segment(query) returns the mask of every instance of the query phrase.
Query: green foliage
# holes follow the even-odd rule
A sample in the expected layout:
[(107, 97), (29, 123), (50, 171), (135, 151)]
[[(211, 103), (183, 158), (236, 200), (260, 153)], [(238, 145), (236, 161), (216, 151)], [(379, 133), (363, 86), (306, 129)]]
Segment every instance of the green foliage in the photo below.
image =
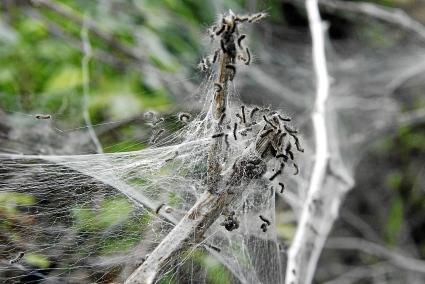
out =
[(88, 205), (78, 206), (73, 209), (73, 214), (75, 221), (75, 225), (79, 230), (88, 231), (99, 230), (103, 230), (120, 223), (126, 221), (129, 217), (133, 209), (132, 206), (127, 199), (123, 198), (113, 198), (104, 200), (97, 206), (90, 206)]
[(363, 0), (352, 0), (350, 1), (357, 2), (369, 2), (374, 3), (385, 6), (389, 6), (391, 7), (398, 3), (401, 0), (371, 0), (367, 1)]
[[(98, 253), (102, 255), (124, 252), (135, 247), (143, 238), (143, 229), (149, 224), (151, 217), (146, 214), (133, 214), (133, 206), (125, 197), (117, 197), (106, 199), (96, 205), (91, 205), (77, 206), (71, 211), (74, 218), (74, 228), (82, 237), (84, 234), (97, 233), (104, 236), (98, 242), (94, 243), (89, 242), (80, 246), (81, 253)], [(103, 234), (108, 231), (115, 231), (115, 234)]]
[(195, 263), (205, 268), (207, 272), (207, 277), (208, 283), (215, 284), (221, 284), (230, 283), (231, 275), (229, 271), (227, 270), (225, 266), (216, 259), (208, 255), (204, 252), (200, 250), (195, 250), (197, 251), (191, 252), (190, 259)]
[(401, 187), (402, 179), (402, 174), (398, 171), (394, 171), (396, 172), (393, 172), (388, 175), (387, 176), (387, 186), (392, 189), (395, 190), (399, 189)]
[(389, 244), (393, 246), (396, 245), (398, 235), (402, 226), (404, 217), (403, 212), (403, 206), (404, 208), (403, 202), (401, 198), (395, 198), (392, 202), (389, 209), (389, 212), (387, 220), (387, 240)]
[(182, 198), (175, 193), (173, 192), (169, 192), (168, 195), (168, 205), (170, 205), (172, 207), (177, 207), (183, 202)]
[(106, 153), (123, 152), (132, 151), (136, 151), (144, 149), (147, 145), (144, 143), (139, 141), (125, 140), (124, 141), (117, 143), (110, 143), (109, 146), (104, 147), (104, 152)]
[(422, 132), (413, 131), (408, 127), (403, 127), (399, 129), (398, 133), (402, 144), (407, 148), (411, 148), (416, 149), (425, 150), (425, 134)]
[(230, 274), (226, 268), (219, 262), (215, 259), (209, 258), (207, 278), (210, 282), (210, 283), (217, 284), (224, 284), (229, 283), (230, 278)]
[(81, 69), (74, 66), (65, 66), (56, 73), (50, 77), (45, 86), (44, 91), (48, 93), (52, 93), (63, 92), (71, 90), (82, 85), (82, 74)]
[(158, 280), (158, 284), (177, 284), (177, 282), (175, 281), (170, 273), (168, 273), (164, 275), (161, 277), (162, 278)]
[(108, 235), (107, 237), (103, 238), (99, 245), (99, 253), (102, 255), (125, 252), (133, 248), (140, 243), (143, 238), (142, 230), (150, 223), (151, 217), (147, 214), (143, 214), (138, 217), (129, 218), (122, 223), (120, 229), (122, 233), (115, 235)]
[[(28, 17), (19, 8), (12, 5), (9, 11), (12, 20), (6, 23), (0, 18), (0, 24), (3, 28), (0, 49), (0, 59), (2, 66), (0, 73), (0, 86), (1, 94), (0, 107), (12, 112), (35, 112), (54, 113), (62, 107), (63, 97), (68, 99), (67, 108), (74, 108), (74, 114), (61, 117), (63, 124), (82, 125), (81, 64), (82, 52), (76, 47), (81, 44), (80, 33), (81, 27), (78, 23), (41, 6), (28, 7), (38, 17)], [(199, 52), (199, 41), (194, 32), (187, 32), (188, 27), (194, 30), (202, 28), (203, 23), (210, 22), (213, 16), (208, 9), (199, 9), (206, 5), (197, 1), (135, 1), (136, 7), (141, 7), (140, 14), (116, 11), (116, 18), (111, 17), (107, 9), (99, 10), (96, 4), (90, 1), (60, 1), (70, 7), (75, 17), (81, 17), (86, 13), (95, 20), (99, 28), (114, 37), (115, 41), (124, 46), (137, 44), (136, 36), (143, 38), (142, 44), (149, 44), (147, 49), (137, 51), (149, 58), (152, 66), (160, 71), (171, 73), (182, 72), (182, 66), (195, 65)], [(148, 109), (162, 110), (172, 103), (168, 90), (160, 84), (152, 85), (143, 72), (139, 64), (133, 65), (129, 58), (96, 34), (90, 31), (89, 36), (93, 51), (100, 50), (119, 61), (122, 66), (118, 68), (93, 55), (90, 65), (90, 110), (94, 123), (130, 116)], [(164, 17), (164, 14), (173, 14), (171, 18)], [(65, 114), (71, 114), (72, 110), (66, 109)], [(118, 110), (118, 106), (130, 111)], [(80, 113), (75, 113), (76, 108)]]
[(29, 252), (25, 254), (24, 258), (25, 262), (39, 268), (48, 268), (50, 265), (48, 258), (40, 254), (32, 252)]
[(28, 194), (13, 192), (0, 192), (0, 211), (1, 213), (12, 217), (19, 212), (18, 211), (18, 206), (27, 206), (32, 205), (36, 202), (33, 196)]
[(407, 227), (418, 235), (421, 227), (421, 223), (411, 223), (412, 218), (424, 210), (424, 197), (421, 191), (417, 189), (417, 184), (418, 175), (422, 175), (421, 170), (415, 167), (415, 164), (422, 164), (423, 156), (425, 153), (425, 136), (423, 133), (423, 125), (419, 125), (414, 127), (400, 127), (395, 136), (386, 139), (383, 144), (381, 155), (387, 155), (389, 162), (392, 162), (393, 170), (386, 176), (386, 185), (391, 191), (391, 200), (388, 209), (388, 213), (384, 229), (386, 242), (391, 246), (396, 246), (403, 223), (406, 223)]
[(127, 236), (123, 236), (115, 237), (111, 237), (106, 239), (102, 241), (100, 253), (102, 255), (117, 253), (125, 252), (134, 247), (139, 243), (141, 239), (140, 236), (135, 236), (133, 235)]

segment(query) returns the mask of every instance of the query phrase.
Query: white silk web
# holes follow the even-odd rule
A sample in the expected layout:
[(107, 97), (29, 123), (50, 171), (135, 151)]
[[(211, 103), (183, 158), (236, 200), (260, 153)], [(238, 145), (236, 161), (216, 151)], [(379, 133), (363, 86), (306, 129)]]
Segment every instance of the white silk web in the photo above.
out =
[[(310, 119), (314, 102), (314, 83), (310, 50), (309, 36), (305, 31), (284, 34), (285, 40), (255, 42), (259, 65), (238, 69), (237, 79), (229, 87), (226, 122), (222, 137), (212, 138), (216, 131), (211, 103), (215, 94), (214, 84), (218, 75), (214, 70), (200, 87), (201, 111), (181, 129), (173, 133), (160, 133), (161, 123), (155, 130), (158, 136), (153, 146), (145, 150), (110, 154), (72, 155), (38, 155), (0, 154), (0, 240), (0, 279), (7, 282), (26, 283), (93, 283), (123, 282), (140, 265), (194, 204), (206, 190), (208, 150), (215, 139), (227, 139), (229, 146), (218, 156), (223, 165), (223, 175), (232, 171), (233, 164), (261, 133), (266, 124), (260, 110), (252, 117), (257, 123), (250, 132), (240, 126), (236, 131), (238, 140), (233, 137), (234, 123), (241, 125), (241, 100), (245, 102), (247, 120), (255, 105), (273, 105), (272, 109), (282, 109), (291, 114), (300, 130), (305, 153), (296, 155), (296, 161), (300, 168), (300, 175), (293, 175), (296, 169), (290, 161), (281, 176), (269, 181), (279, 167), (274, 159), (266, 159), (267, 171), (263, 178), (243, 183), (246, 188), (241, 197), (230, 206), (239, 221), (239, 228), (229, 231), (220, 225), (226, 218), (221, 215), (207, 232), (203, 241), (180, 254), (162, 275), (159, 283), (284, 283), (287, 241), (279, 231), (287, 225), (298, 223), (302, 210), (312, 205), (306, 203), (311, 175), (315, 159), (313, 129)], [(330, 152), (330, 160), (321, 200), (315, 201), (326, 205), (335, 190), (345, 192), (352, 186), (355, 167), (367, 147), (389, 129), (400, 122), (414, 123), (417, 117), (401, 110), (406, 101), (416, 97), (417, 93), (402, 88), (402, 84), (418, 75), (410, 69), (423, 54), (424, 42), (415, 35), (397, 27), (397, 23), (387, 24), (365, 17), (357, 19), (348, 38), (336, 42), (325, 36), (331, 86), (326, 108), (326, 121)], [(319, 227), (311, 227), (312, 231), (325, 239), (328, 232), (320, 227), (321, 221), (330, 229), (333, 221), (325, 219), (339, 208), (322, 206), (317, 215)], [(17, 135), (16, 142), (4, 142), (3, 149), (19, 149), (19, 136), (25, 128), (25, 120), (9, 117), (13, 124), (10, 136)], [(48, 144), (55, 139), (61, 143), (73, 143), (72, 133), (60, 141), (47, 126), (44, 133), (37, 133)], [(287, 204), (275, 215), (275, 196), (282, 196)], [(277, 37), (278, 30), (266, 24), (269, 35)], [(264, 233), (260, 215), (271, 222)], [(376, 40), (385, 42), (384, 47), (373, 49)], [(285, 191), (280, 194), (280, 182), (285, 183)], [(313, 236), (308, 244), (312, 246), (317, 239)], [(372, 27), (375, 35), (364, 33)], [(344, 16), (350, 20), (351, 12)]]

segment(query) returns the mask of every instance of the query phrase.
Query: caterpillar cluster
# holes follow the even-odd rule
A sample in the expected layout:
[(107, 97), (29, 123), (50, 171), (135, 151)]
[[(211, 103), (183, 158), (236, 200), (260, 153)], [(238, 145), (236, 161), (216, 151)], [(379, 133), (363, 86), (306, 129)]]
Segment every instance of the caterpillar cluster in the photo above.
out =
[(219, 225), (224, 226), (227, 231), (231, 231), (239, 228), (239, 222), (236, 216), (235, 215), (235, 211), (231, 211), (226, 215), (225, 220)]
[[(237, 113), (226, 111), (223, 104), (218, 106), (219, 113), (214, 116), (217, 124), (216, 133), (212, 134), (211, 139), (223, 139), (226, 146), (219, 151), (230, 153), (240, 153), (241, 149), (251, 149), (253, 155), (235, 156), (223, 174), (231, 178), (225, 185), (238, 185), (243, 178), (254, 179), (260, 178), (265, 179), (270, 183), (274, 183), (276, 178), (282, 194), (286, 186), (278, 178), (284, 171), (287, 165), (293, 165), (295, 175), (299, 173), (299, 168), (295, 161), (295, 151), (304, 152), (298, 137), (298, 131), (291, 126), (291, 118), (277, 111), (273, 111), (268, 108), (251, 107), (241, 106)], [(220, 62), (220, 76), (218, 76), (218, 82), (214, 82), (214, 92), (215, 98), (220, 98), (226, 95), (228, 81), (234, 80), (237, 70), (237, 63), (241, 62), (247, 65), (251, 64), (251, 51), (244, 45), (247, 36), (239, 32), (240, 26), (244, 23), (253, 23), (265, 17), (265, 13), (244, 16), (236, 15), (230, 11), (221, 18), (219, 22), (208, 31), (212, 41), (216, 46), (213, 53), (202, 60), (199, 66), (203, 71), (208, 71), (214, 63)], [(237, 229), (239, 224), (234, 211), (230, 211), (221, 225), (229, 231)], [(260, 215), (262, 221), (261, 230), (266, 232), (271, 223), (268, 219)], [(234, 194), (231, 187), (227, 187), (227, 194)], [(226, 158), (232, 155), (225, 155)]]
[(229, 56), (231, 64), (226, 65), (225, 67), (232, 70), (231, 81), (236, 73), (235, 64), (237, 59), (247, 65), (251, 64), (251, 53), (248, 47), (243, 44), (246, 38), (246, 34), (240, 34), (239, 29), (240, 26), (245, 23), (254, 23), (266, 17), (268, 15), (263, 12), (250, 15), (235, 15), (231, 10), (227, 14), (223, 15), (219, 21), (208, 30), (209, 36), (212, 42), (216, 42), (217, 46), (212, 54), (202, 59), (198, 65), (198, 68), (202, 71), (208, 71), (212, 64), (216, 63), (222, 54), (226, 54)]
[[(290, 126), (291, 118), (287, 117), (276, 111), (272, 111), (268, 108), (261, 108), (255, 107), (248, 111), (246, 106), (242, 105), (239, 112), (235, 116), (239, 121), (227, 126), (230, 132), (220, 132), (212, 135), (212, 138), (220, 139), (224, 137), (227, 147), (229, 147), (228, 136), (233, 137), (233, 141), (238, 141), (238, 137), (242, 137), (246, 136), (251, 132), (250, 137), (256, 136), (256, 142), (260, 157), (268, 160), (273, 157), (277, 162), (278, 166), (272, 171), (274, 172), (268, 179), (273, 182), (276, 177), (282, 174), (285, 168), (288, 163), (292, 164), (294, 169), (293, 174), (296, 175), (299, 173), (299, 168), (295, 160), (294, 150), (300, 152), (304, 152), (298, 137), (298, 131)], [(283, 183), (279, 183), (281, 193), (283, 193), (285, 187)], [(219, 125), (223, 122), (225, 115), (223, 112)], [(258, 133), (254, 132), (254, 128), (258, 129)]]
[[(294, 166), (293, 175), (299, 174), (299, 168), (295, 160), (295, 151), (304, 152), (298, 136), (298, 131), (291, 126), (291, 118), (284, 115), (277, 111), (273, 111), (268, 108), (249, 107), (242, 105), (239, 111), (220, 128), (224, 131), (212, 135), (211, 138), (216, 139), (224, 139), (227, 148), (232, 147), (236, 151), (242, 147), (247, 148), (246, 143), (255, 143), (255, 147), (259, 161), (258, 163), (250, 160), (242, 161), (237, 157), (230, 171), (232, 175), (244, 175), (249, 178), (262, 178), (279, 186), (280, 193), (284, 193), (285, 185), (278, 177), (282, 175), (287, 165)], [(238, 223), (233, 214), (227, 214), (224, 222), (220, 224), (230, 231), (238, 229)], [(266, 217), (260, 216), (262, 221), (261, 230), (266, 233), (271, 223)], [(265, 164), (269, 165), (263, 170), (260, 168)], [(269, 175), (265, 175), (268, 166), (269, 168)], [(228, 189), (228, 193), (232, 194), (231, 190)]]

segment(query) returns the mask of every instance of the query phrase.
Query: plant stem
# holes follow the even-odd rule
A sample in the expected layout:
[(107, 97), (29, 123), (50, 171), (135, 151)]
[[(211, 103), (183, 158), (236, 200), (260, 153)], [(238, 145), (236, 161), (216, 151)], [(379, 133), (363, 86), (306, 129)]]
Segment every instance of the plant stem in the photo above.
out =
[[(228, 78), (229, 74), (226, 74), (226, 65), (230, 62), (230, 58), (226, 54), (222, 54), (220, 61), (219, 69), (219, 73), (218, 80), (222, 87), (220, 91), (215, 93), (213, 104), (213, 116), (215, 120), (219, 120), (223, 112), (225, 112), (225, 107), (227, 103)], [(221, 168), (219, 159), (219, 155), (222, 150), (222, 139), (215, 139), (212, 144), (208, 154), (208, 161), (207, 180), (208, 190), (210, 193), (214, 193), (218, 190), (217, 185), (219, 183), (220, 179)], [(215, 133), (221, 132), (221, 125), (216, 124), (214, 129)]]
[(92, 55), (92, 51), (89, 39), (87, 25), (88, 18), (86, 14), (83, 21), (83, 25), (81, 31), (81, 36), (84, 54), (81, 62), (82, 66), (83, 84), (83, 115), (88, 131), (90, 137), (93, 143), (96, 147), (97, 153), (103, 153), (103, 148), (93, 128), (90, 116), (88, 109), (89, 91), (90, 76), (89, 73), (89, 63)]
[[(147, 284), (154, 283), (162, 273), (168, 268), (172, 267), (172, 263), (177, 259), (180, 254), (189, 248), (203, 241), (204, 235), (208, 229), (220, 216), (224, 209), (238, 197), (239, 197), (245, 188), (241, 187), (234, 188), (232, 185), (240, 183), (241, 176), (231, 175), (224, 179), (228, 182), (222, 182), (221, 175), (221, 167), (218, 158), (222, 148), (222, 139), (215, 139), (208, 154), (207, 191), (203, 193), (196, 203), (173, 229), (161, 242), (148, 257), (142, 265), (137, 268), (125, 283), (130, 284), (142, 283)], [(223, 88), (216, 93), (213, 102), (213, 118), (218, 121), (227, 103), (227, 83), (231, 75), (226, 70), (226, 65), (230, 63), (230, 59), (226, 54), (222, 54), (220, 61), (218, 79)], [(226, 186), (219, 190), (219, 185), (228, 184), (229, 189), (232, 186), (232, 194), (229, 194)], [(215, 124), (215, 130), (220, 130), (221, 126)], [(249, 151), (245, 156), (249, 156)]]
[(316, 266), (318, 257), (327, 234), (320, 225), (322, 224), (313, 221), (321, 218), (323, 214), (319, 214), (319, 209), (314, 210), (311, 208), (318, 208), (318, 203), (323, 208), (327, 208), (322, 196), (323, 184), (325, 179), (329, 161), (328, 131), (325, 118), (326, 114), (326, 103), (329, 92), (329, 81), (326, 62), (323, 25), (321, 21), (317, 0), (306, 0), (306, 6), (312, 38), (312, 49), (314, 65), (314, 69), (316, 74), (316, 95), (315, 108), (312, 115), (313, 126), (315, 135), (315, 160), (307, 195), (303, 208), (300, 221), (299, 221), (296, 234), (288, 253), (288, 261), (285, 281), (287, 284), (292, 283), (303, 283), (307, 284), (311, 283)]

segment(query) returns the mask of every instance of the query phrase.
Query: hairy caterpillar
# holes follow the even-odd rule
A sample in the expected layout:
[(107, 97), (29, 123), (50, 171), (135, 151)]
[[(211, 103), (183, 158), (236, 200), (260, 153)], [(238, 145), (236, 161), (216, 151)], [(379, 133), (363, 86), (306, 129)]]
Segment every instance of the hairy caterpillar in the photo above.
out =
[(268, 227), (271, 223), (268, 219), (261, 215), (259, 215), (259, 217), (263, 222), (267, 223)]
[(240, 49), (241, 48), (242, 50), (242, 45), (241, 44), (244, 39), (245, 39), (246, 35), (244, 34), (243, 34), (238, 38), (237, 42)]
[(10, 264), (14, 264), (19, 262), (20, 261), (21, 261), (25, 254), (25, 252), (19, 252), (19, 253), (14, 259), (10, 260)]
[(51, 115), (47, 114), (39, 114), (35, 115), (35, 118), (41, 120), (46, 120), (51, 118)]
[(237, 132), (236, 134), (237, 128), (237, 123), (234, 123), (233, 134), (235, 140), (237, 140), (237, 134), (236, 136)]

